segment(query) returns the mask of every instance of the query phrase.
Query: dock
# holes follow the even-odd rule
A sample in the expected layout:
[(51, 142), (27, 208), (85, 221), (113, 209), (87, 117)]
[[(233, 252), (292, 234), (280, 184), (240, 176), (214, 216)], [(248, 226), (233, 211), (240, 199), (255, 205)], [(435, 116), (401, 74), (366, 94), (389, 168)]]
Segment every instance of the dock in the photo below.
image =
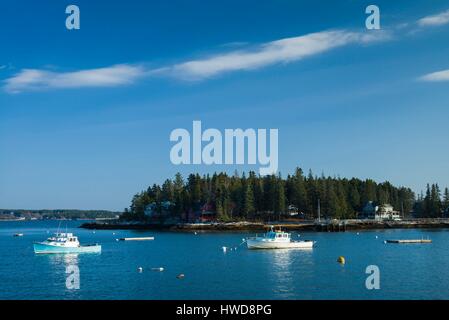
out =
[(432, 243), (432, 240), (428, 239), (407, 239), (403, 240), (386, 240), (387, 243), (392, 243), (405, 244), (409, 244), (426, 243)]
[(133, 237), (131, 238), (121, 238), (118, 240), (123, 241), (145, 241), (154, 240), (154, 237)]

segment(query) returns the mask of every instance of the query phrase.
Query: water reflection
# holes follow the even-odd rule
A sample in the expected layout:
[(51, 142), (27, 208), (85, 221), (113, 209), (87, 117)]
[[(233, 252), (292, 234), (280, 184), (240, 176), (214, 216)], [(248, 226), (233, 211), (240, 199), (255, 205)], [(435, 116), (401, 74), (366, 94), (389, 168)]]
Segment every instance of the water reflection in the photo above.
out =
[(79, 260), (79, 254), (75, 253), (68, 253), (66, 254), (52, 254), (48, 255), (49, 257), (49, 261), (54, 265), (58, 265), (63, 264), (66, 266), (70, 265), (74, 265), (78, 266)]
[(313, 254), (313, 248), (304, 249), (292, 248), (290, 249), (284, 249), (264, 250), (261, 252), (267, 260), (266, 265), (269, 271), (270, 276), (268, 278), (271, 284), (272, 291), (281, 297), (287, 299), (297, 298), (298, 288), (302, 286), (302, 281), (298, 281), (298, 273), (309, 278), (310, 273), (313, 272), (314, 265)]

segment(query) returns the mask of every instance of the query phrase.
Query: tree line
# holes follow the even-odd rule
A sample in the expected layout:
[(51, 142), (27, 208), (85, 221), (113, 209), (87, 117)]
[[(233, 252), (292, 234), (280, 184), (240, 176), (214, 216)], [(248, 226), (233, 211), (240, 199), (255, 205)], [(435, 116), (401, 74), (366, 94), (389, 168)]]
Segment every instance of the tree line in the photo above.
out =
[(312, 219), (317, 217), (318, 201), (320, 205), (321, 217), (343, 219), (356, 218), (368, 201), (372, 201), (376, 204), (391, 204), (395, 210), (402, 212), (404, 216), (408, 216), (412, 211), (422, 217), (434, 217), (441, 216), (443, 209), (449, 205), (449, 193), (447, 187), (442, 200), (438, 185), (428, 186), (427, 194), (416, 198), (414, 193), (410, 188), (393, 186), (389, 181), (378, 183), (370, 179), (363, 180), (355, 178), (350, 179), (337, 177), (316, 176), (310, 171), (306, 176), (301, 168), (296, 168), (295, 173), (283, 178), (279, 175), (258, 176), (252, 170), (248, 173), (229, 175), (225, 173), (216, 173), (209, 175), (190, 174), (186, 180), (178, 172), (173, 179), (167, 179), (162, 185), (154, 184), (147, 189), (135, 195), (132, 200), (130, 208), (126, 208), (121, 219), (132, 220), (145, 220), (145, 208), (151, 203), (154, 211), (165, 215), (187, 221), (190, 213), (199, 212), (206, 208), (216, 214), (216, 219), (221, 221), (240, 220), (273, 220), (278, 219), (287, 214), (293, 208), (303, 214), (305, 218)]
[(433, 184), (431, 185), (427, 184), (426, 191), (425, 195), (421, 194), (419, 196), (415, 206), (415, 211), (418, 216), (427, 217), (441, 217), (441, 213), (445, 211), (447, 215), (449, 213), (445, 210), (449, 210), (449, 189), (446, 187), (442, 198), (441, 194), (441, 190), (438, 184)]

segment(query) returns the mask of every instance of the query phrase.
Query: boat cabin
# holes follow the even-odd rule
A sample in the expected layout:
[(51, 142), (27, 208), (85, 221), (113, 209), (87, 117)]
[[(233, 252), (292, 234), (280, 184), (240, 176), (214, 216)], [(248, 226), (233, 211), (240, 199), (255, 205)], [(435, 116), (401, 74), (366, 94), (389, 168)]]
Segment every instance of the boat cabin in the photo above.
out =
[(56, 242), (67, 243), (65, 242), (74, 243), (78, 243), (78, 238), (71, 233), (55, 233), (53, 237), (48, 238), (47, 242)]
[(285, 232), (279, 229), (280, 230), (274, 230), (274, 229), (273, 225), (268, 232), (266, 234), (266, 238), (276, 240), (290, 239), (290, 233)]

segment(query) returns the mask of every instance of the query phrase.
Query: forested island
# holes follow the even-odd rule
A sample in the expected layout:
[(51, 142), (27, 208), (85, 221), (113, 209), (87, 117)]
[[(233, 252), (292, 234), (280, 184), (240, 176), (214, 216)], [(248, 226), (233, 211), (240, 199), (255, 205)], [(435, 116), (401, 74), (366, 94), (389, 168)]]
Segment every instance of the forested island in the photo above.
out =
[(297, 168), (294, 173), (283, 178), (281, 174), (277, 175), (260, 176), (251, 171), (248, 173), (229, 175), (225, 173), (216, 173), (209, 175), (190, 174), (185, 180), (179, 172), (173, 179), (168, 179), (161, 185), (153, 184), (148, 189), (134, 195), (130, 207), (125, 209), (119, 220), (124, 221), (159, 222), (194, 222), (215, 221), (219, 222), (240, 221), (278, 221), (289, 218), (316, 219), (319, 210), (322, 219), (352, 219), (361, 217), (368, 203), (377, 207), (388, 204), (402, 218), (439, 218), (447, 215), (449, 204), (449, 191), (446, 187), (443, 194), (437, 184), (427, 185), (426, 193), (417, 195), (408, 187), (392, 185), (389, 181), (379, 183), (370, 179), (346, 178), (314, 175), (310, 170), (306, 176), (301, 168)]
[(0, 209), (0, 220), (25, 220), (56, 219), (113, 219), (118, 218), (121, 213), (103, 210), (87, 210), (65, 209), (57, 209), (53, 210), (45, 209), (38, 210), (16, 209)]

